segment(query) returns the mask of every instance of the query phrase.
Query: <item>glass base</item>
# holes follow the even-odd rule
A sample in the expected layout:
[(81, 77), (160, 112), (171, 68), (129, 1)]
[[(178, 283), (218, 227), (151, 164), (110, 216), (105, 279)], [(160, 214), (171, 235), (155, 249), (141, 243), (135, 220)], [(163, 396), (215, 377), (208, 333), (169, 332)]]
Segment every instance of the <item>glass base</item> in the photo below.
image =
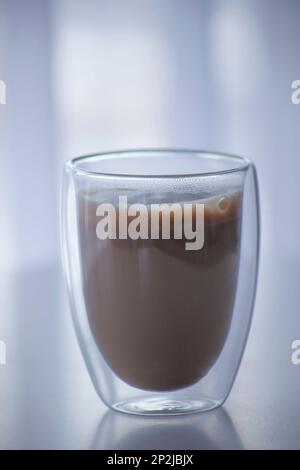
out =
[(207, 399), (192, 400), (190, 399), (175, 399), (158, 396), (159, 397), (143, 398), (144, 399), (138, 398), (119, 402), (113, 405), (112, 408), (118, 411), (131, 414), (142, 415), (176, 415), (194, 413), (209, 411), (220, 406), (221, 402)]

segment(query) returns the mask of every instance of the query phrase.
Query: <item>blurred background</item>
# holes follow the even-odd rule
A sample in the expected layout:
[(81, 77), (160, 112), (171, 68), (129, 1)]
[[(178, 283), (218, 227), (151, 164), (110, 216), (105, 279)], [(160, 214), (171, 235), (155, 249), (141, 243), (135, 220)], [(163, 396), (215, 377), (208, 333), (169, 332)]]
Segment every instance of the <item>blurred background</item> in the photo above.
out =
[[(292, 82), (300, 77), (300, 0), (106, 0), (0, 0), (0, 79), (5, 81), (7, 90), (6, 105), (0, 105), (0, 206), (1, 222), (0, 245), (0, 338), (7, 344), (7, 365), (0, 367), (0, 448), (82, 448), (130, 445), (132, 449), (147, 446), (185, 447), (300, 448), (300, 368), (291, 364), (291, 342), (300, 338), (299, 292), (300, 254), (298, 213), (300, 161), (300, 105), (291, 104)], [(257, 166), (260, 186), (262, 226), (261, 266), (254, 320), (248, 345), (236, 383), (224, 410), (201, 416), (166, 424), (168, 440), (151, 441), (151, 435), (157, 438), (156, 423), (103, 416), (104, 411), (90, 383), (77, 347), (66, 303), (59, 256), (59, 187), (64, 160), (77, 155), (106, 150), (160, 146), (217, 150), (249, 156)], [(131, 432), (129, 441), (124, 434), (126, 428)]]

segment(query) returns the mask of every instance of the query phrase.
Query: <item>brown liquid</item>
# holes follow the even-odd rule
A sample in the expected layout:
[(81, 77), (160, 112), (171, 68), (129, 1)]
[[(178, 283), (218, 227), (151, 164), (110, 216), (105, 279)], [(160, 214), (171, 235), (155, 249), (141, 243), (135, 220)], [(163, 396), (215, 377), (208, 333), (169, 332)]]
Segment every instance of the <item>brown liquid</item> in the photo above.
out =
[(218, 358), (225, 342), (230, 326), (236, 289), (239, 259), (241, 203), (241, 194), (235, 193), (223, 200), (219, 197), (205, 203), (205, 236), (204, 247), (198, 251), (186, 251), (184, 240), (130, 240), (99, 240), (96, 235), (96, 225), (100, 218), (95, 215), (98, 203), (89, 201), (79, 194), (79, 221), (82, 271), (84, 284), (84, 294), (88, 318), (94, 339), (105, 360), (118, 377), (130, 385), (147, 390), (176, 390), (193, 384), (207, 374)]

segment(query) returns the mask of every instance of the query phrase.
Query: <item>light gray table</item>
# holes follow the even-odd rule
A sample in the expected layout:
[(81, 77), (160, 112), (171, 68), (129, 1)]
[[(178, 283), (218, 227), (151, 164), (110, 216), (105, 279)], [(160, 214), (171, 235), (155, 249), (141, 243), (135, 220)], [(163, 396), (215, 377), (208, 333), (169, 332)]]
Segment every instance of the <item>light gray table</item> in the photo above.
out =
[(300, 339), (300, 260), (274, 259), (262, 262), (254, 321), (243, 361), (232, 392), (224, 407), (208, 413), (180, 417), (154, 418), (128, 416), (107, 410), (99, 400), (92, 386), (81, 357), (75, 338), (66, 300), (59, 266), (34, 267), (0, 275), (1, 287), (0, 339), (5, 340), (7, 347), (7, 365), (0, 367), (0, 449), (168, 449), (212, 449), (234, 448), (241, 449), (267, 449), (300, 448), (300, 367), (291, 364), (291, 342), (295, 339)]

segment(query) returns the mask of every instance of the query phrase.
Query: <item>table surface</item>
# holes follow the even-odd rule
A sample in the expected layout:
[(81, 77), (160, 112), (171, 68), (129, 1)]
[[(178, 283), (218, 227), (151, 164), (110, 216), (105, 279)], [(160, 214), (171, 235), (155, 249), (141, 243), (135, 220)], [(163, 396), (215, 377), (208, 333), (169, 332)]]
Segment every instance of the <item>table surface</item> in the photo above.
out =
[(0, 339), (5, 341), (7, 350), (7, 364), (0, 366), (0, 449), (229, 449), (300, 449), (300, 367), (291, 363), (291, 342), (300, 338), (299, 291), (300, 260), (274, 259), (264, 263), (260, 268), (259, 286), (251, 333), (240, 369), (230, 396), (223, 407), (206, 413), (176, 417), (143, 417), (129, 416), (107, 410), (96, 395), (86, 370), (77, 345), (66, 300), (60, 266), (39, 266), (2, 274), (0, 290)]

